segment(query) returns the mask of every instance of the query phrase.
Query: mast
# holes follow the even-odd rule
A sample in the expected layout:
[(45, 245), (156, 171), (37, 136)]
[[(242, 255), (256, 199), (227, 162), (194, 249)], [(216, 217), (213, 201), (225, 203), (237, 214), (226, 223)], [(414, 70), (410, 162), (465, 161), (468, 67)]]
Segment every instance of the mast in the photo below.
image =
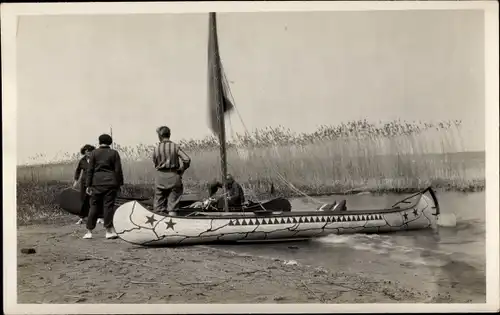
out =
[(220, 154), (223, 192), (224, 208), (224, 212), (229, 212), (228, 206), (226, 186), (227, 168), (226, 141), (224, 113), (231, 108), (225, 107), (225, 98), (222, 81), (221, 65), (218, 42), (217, 31), (216, 12), (209, 12), (209, 31), (208, 54), (209, 69), (208, 73), (209, 77), (208, 79), (209, 85), (208, 87), (209, 103), (212, 121), (212, 129), (218, 136), (220, 147)]

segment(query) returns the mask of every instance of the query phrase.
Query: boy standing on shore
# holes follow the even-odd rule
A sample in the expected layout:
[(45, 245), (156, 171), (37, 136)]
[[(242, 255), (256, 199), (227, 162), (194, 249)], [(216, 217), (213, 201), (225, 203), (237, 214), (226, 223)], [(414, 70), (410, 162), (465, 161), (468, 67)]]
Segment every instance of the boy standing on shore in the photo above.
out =
[(111, 239), (118, 237), (113, 227), (113, 219), (115, 202), (119, 191), (124, 182), (121, 160), (119, 153), (110, 147), (113, 142), (111, 136), (104, 134), (99, 137), (99, 147), (92, 152), (89, 156), (89, 165), (86, 180), (87, 192), (90, 196), (90, 205), (91, 205), (87, 222), (87, 232), (83, 238), (88, 239), (92, 238), (92, 232), (96, 225), (98, 214), (101, 210), (104, 214), (104, 226), (106, 229), (106, 238)]
[[(189, 156), (181, 149), (179, 145), (170, 140), (171, 130), (166, 126), (161, 126), (157, 131), (160, 142), (155, 148), (153, 154), (153, 162), (156, 170), (155, 179), (154, 206), (154, 211), (161, 212), (173, 211), (176, 207), (183, 193), (182, 175), (190, 166), (191, 160)], [(179, 164), (182, 160), (182, 166)]]

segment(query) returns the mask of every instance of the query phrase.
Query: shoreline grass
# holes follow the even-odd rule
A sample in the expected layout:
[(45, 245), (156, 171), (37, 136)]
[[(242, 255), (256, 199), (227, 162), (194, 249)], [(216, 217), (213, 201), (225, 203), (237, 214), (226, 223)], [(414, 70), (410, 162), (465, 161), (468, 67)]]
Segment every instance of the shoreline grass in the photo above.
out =
[[(237, 135), (235, 140), (228, 145), (228, 168), (252, 200), (269, 198), (272, 184), (276, 196), (293, 197), (302, 196), (293, 187), (310, 196), (366, 192), (375, 193), (411, 193), (431, 186), (440, 190), (470, 192), (483, 190), (485, 186), (485, 152), (465, 152), (460, 135), (460, 122), (426, 123), (410, 123), (398, 121), (378, 124), (359, 121), (335, 126), (323, 126), (311, 134), (295, 134), (282, 128), (270, 128), (247, 135)], [(56, 212), (54, 202), (56, 194), (71, 183), (77, 158), (68, 154), (64, 160), (42, 165), (17, 166), (18, 222), (26, 222), (35, 217), (47, 217)], [(220, 169), (217, 142), (213, 136), (203, 140), (179, 141), (192, 159), (192, 167), (184, 174), (184, 184), (188, 192), (206, 192), (207, 183), (219, 177)], [(122, 156), (126, 186), (125, 191), (129, 196), (152, 197), (154, 169), (150, 157), (153, 146), (139, 145), (133, 148), (114, 145)]]
[[(69, 216), (66, 212), (59, 208), (57, 204), (56, 199), (60, 192), (70, 186), (71, 181), (54, 181), (50, 182), (17, 182), (17, 221), (19, 225), (23, 225), (57, 220)], [(311, 190), (311, 187), (303, 186), (296, 187), (311, 197), (318, 197), (330, 195), (352, 195), (361, 193), (382, 194), (409, 194), (417, 192), (430, 186), (439, 192), (448, 191), (465, 193), (480, 192), (485, 190), (485, 180), (476, 179), (463, 183), (457, 186), (457, 182), (452, 180), (437, 180), (429, 182), (420, 182), (418, 186), (412, 187), (407, 187), (399, 185), (394, 181), (388, 181), (385, 187), (380, 186), (348, 187), (322, 187), (321, 189)], [(299, 198), (305, 196), (290, 189), (280, 190), (278, 187), (272, 195), (270, 191), (262, 188), (269, 188), (270, 185), (266, 187), (261, 182), (261, 189), (260, 193), (250, 192), (249, 197), (253, 199), (265, 199), (280, 196), (288, 198)], [(146, 198), (152, 198), (153, 194), (153, 186), (146, 184), (124, 185), (123, 195), (127, 197)], [(198, 189), (186, 189), (186, 192), (193, 193), (198, 193), (203, 196), (207, 191), (206, 187), (197, 186)], [(252, 187), (247, 183), (243, 183), (247, 194), (249, 192), (248, 187)], [(187, 182), (188, 186), (194, 187)]]

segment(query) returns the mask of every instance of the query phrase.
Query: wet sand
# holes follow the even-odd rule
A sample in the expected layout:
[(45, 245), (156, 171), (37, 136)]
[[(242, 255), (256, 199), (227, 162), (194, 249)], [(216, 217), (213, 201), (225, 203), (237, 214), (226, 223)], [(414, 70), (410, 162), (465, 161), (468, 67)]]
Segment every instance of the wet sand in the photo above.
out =
[[(145, 248), (129, 244), (119, 240), (105, 240), (103, 226), (98, 226), (93, 240), (82, 240), (84, 226), (77, 226), (68, 222), (25, 226), (18, 227), (18, 303), (337, 303), (456, 302), (472, 302), (467, 291), (461, 292), (450, 285), (441, 284), (437, 294), (422, 290), (417, 290), (394, 279), (381, 280), (362, 273), (347, 273), (332, 267), (327, 269), (297, 264), (288, 264), (282, 260), (242, 254), (209, 246), (191, 246), (171, 248)], [(37, 253), (29, 254), (21, 253), (22, 248), (34, 248)], [(396, 262), (394, 268), (402, 267)], [(421, 281), (417, 275), (415, 282)]]

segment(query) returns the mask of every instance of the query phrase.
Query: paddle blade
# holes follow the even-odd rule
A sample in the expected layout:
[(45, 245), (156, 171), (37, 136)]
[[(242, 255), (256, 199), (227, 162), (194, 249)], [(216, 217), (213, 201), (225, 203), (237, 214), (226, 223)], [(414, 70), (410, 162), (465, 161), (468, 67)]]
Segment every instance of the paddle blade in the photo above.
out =
[(455, 227), (456, 225), (456, 218), (455, 214), (440, 214), (437, 221), (437, 225), (443, 227)]

